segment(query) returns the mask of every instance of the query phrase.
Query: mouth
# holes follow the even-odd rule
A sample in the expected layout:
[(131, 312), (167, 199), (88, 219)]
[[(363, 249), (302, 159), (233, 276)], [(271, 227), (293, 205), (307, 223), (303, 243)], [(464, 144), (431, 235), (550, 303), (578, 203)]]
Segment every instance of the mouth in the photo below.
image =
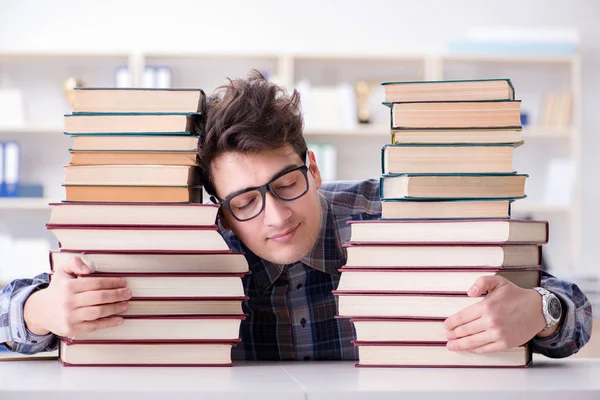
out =
[(284, 242), (288, 241), (293, 237), (297, 230), (300, 224), (299, 224), (294, 227), (281, 233), (279, 233), (268, 238), (272, 240), (279, 242)]

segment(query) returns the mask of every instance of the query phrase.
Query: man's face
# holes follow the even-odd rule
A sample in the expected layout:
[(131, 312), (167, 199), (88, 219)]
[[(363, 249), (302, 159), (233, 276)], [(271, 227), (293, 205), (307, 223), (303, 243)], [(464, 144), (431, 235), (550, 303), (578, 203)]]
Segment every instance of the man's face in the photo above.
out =
[[(321, 178), (313, 153), (309, 151), (310, 165), (308, 173), (309, 190), (304, 196), (292, 201), (284, 201), (276, 198), (267, 191), (265, 198), (265, 208), (259, 216), (251, 220), (242, 222), (237, 220), (226, 210), (222, 210), (224, 226), (232, 230), (241, 241), (256, 255), (268, 261), (278, 264), (289, 264), (300, 260), (312, 250), (319, 233), (321, 209), (317, 190), (321, 184)], [(212, 162), (212, 177), (217, 195), (222, 199), (226, 199), (233, 193), (247, 188), (265, 185), (276, 175), (282, 172), (304, 164), (300, 156), (288, 145), (277, 150), (265, 151), (258, 154), (244, 154), (237, 152), (223, 153)]]

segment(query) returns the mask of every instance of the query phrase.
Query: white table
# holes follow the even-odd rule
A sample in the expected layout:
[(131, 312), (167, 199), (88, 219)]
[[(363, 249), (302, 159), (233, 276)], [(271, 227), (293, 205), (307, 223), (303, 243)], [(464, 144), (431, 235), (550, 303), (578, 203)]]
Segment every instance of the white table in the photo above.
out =
[(90, 400), (153, 399), (170, 400), (199, 399), (237, 400), (300, 399), (367, 399), (371, 400), (388, 399), (471, 399), (475, 400), (518, 399), (600, 400), (600, 359), (581, 359), (551, 360), (538, 358), (530, 369), (377, 369), (355, 368), (353, 362), (288, 362), (238, 363), (232, 368), (131, 368), (62, 367), (57, 361), (13, 361), (0, 363), (0, 400), (58, 399), (65, 400)]

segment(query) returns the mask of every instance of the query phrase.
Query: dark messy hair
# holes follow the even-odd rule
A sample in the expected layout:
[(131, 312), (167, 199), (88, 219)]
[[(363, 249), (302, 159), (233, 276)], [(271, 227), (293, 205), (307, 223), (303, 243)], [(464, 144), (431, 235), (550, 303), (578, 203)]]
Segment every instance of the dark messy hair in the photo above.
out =
[(288, 145), (304, 160), (307, 148), (303, 133), (303, 119), (301, 114), (299, 93), (295, 90), (290, 96), (285, 89), (267, 80), (260, 72), (252, 70), (247, 79), (234, 79), (216, 89), (207, 100), (205, 109), (204, 130), (198, 145), (198, 155), (203, 184), (209, 194), (216, 195), (211, 175), (211, 164), (216, 157), (225, 152), (232, 151), (248, 154), (255, 154), (267, 150), (273, 150)]

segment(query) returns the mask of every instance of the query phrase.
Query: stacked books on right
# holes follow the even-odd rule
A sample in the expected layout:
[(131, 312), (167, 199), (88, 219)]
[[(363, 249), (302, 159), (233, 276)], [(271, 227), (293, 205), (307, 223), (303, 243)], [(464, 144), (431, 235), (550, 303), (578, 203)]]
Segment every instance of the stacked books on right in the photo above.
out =
[(538, 287), (541, 276), (541, 245), (548, 240), (548, 222), (511, 219), (510, 203), (525, 196), (525, 175), (512, 171), (513, 151), (521, 145), (520, 102), (514, 100), (514, 90), (509, 79), (492, 80), (384, 83), (387, 105), (391, 106), (392, 144), (382, 148), (382, 175), (381, 179), (382, 219), (372, 221), (351, 221), (351, 239), (346, 243), (347, 257), (336, 292), (339, 318), (349, 318), (354, 325), (360, 366), (428, 366), (437, 367), (463, 366), (512, 367), (530, 365), (531, 352), (527, 345), (495, 353), (477, 354), (465, 351), (452, 352), (446, 349), (447, 338), (443, 323), (446, 318), (480, 301), (484, 297), (468, 297), (467, 292), (479, 276), (499, 275), (524, 288)]
[(123, 325), (90, 332), (76, 332), (73, 336), (60, 338), (59, 357), (64, 365), (126, 365), (231, 366), (231, 348), (240, 341), (239, 330), (243, 316), (242, 303), (245, 299), (242, 278), (249, 270), (244, 254), (231, 252), (216, 227), (217, 205), (202, 204), (202, 188), (199, 184), (196, 153), (203, 122), (202, 108), (204, 93), (199, 89), (166, 90), (93, 88), (76, 90), (73, 114), (65, 116), (65, 132), (74, 138), (70, 165), (65, 167), (66, 201), (53, 204), (48, 228), (58, 239), (61, 249), (50, 253), (51, 268), (55, 271), (77, 255), (94, 273), (81, 279), (92, 280), (101, 277), (117, 277), (125, 280), (132, 296), (122, 313)]

